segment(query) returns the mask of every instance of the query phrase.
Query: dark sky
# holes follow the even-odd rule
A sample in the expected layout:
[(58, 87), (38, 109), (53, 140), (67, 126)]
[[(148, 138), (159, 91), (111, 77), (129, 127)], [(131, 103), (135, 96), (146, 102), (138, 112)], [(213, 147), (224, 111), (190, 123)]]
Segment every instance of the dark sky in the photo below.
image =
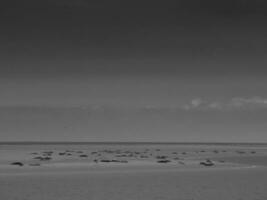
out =
[[(222, 1), (206, 0), (135, 1), (109, 0), (98, 1), (78, 0), (7, 0), (0, 3), (0, 107), (4, 110), (1, 115), (0, 139), (5, 140), (118, 140), (124, 141), (133, 140), (186, 141), (267, 141), (266, 131), (267, 85), (267, 2), (263, 0), (226, 0)], [(255, 117), (245, 119), (241, 117), (245, 114)], [(105, 116), (114, 115), (114, 120)], [(103, 124), (99, 126), (91, 124)]]
[(226, 74), (254, 74), (259, 75), (265, 73), (266, 32), (266, 17), (267, 3), (262, 0), (228, 0), (220, 1), (204, 0), (200, 1), (192, 0), (154, 1), (137, 1), (107, 0), (99, 1), (77, 0), (22, 0), (12, 0), (1, 4), (1, 48), (1, 77), (12, 76), (19, 74), (31, 74), (43, 76), (58, 76), (74, 74), (94, 73), (98, 75), (123, 74), (137, 75), (148, 74), (188, 74), (208, 76)]

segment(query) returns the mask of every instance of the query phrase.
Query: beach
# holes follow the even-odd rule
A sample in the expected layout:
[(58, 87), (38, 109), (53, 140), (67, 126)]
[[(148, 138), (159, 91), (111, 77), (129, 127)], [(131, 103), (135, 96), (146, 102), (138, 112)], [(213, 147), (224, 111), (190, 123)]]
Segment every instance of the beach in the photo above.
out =
[(0, 199), (50, 200), (59, 199), (75, 199), (79, 200), (88, 199), (162, 199), (189, 200), (198, 199), (202, 200), (217, 199), (227, 199), (231, 200), (250, 199), (262, 200), (267, 198), (267, 145), (233, 145), (203, 144), (93, 144), (56, 144), (6, 145), (2, 144), (0, 151)]

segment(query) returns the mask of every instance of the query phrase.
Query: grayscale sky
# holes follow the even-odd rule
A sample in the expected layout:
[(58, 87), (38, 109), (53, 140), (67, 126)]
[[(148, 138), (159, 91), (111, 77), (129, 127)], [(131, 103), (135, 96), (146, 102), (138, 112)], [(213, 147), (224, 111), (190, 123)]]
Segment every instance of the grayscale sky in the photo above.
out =
[(0, 7), (0, 141), (157, 141), (198, 142), (267, 142), (267, 14), (267, 3), (262, 0), (201, 0), (134, 1), (110, 0), (96, 1), (86, 0), (4, 0)]

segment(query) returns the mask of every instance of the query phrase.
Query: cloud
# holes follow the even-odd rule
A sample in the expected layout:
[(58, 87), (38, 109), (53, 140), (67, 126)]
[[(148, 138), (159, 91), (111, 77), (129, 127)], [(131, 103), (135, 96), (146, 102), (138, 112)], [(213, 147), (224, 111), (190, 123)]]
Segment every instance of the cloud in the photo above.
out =
[(189, 103), (182, 106), (183, 109), (188, 110), (236, 110), (240, 109), (245, 110), (250, 109), (248, 110), (255, 109), (266, 109), (267, 107), (267, 98), (259, 97), (260, 96), (256, 96), (254, 97), (247, 98), (241, 97), (234, 97), (230, 99), (226, 100), (218, 101), (209, 101), (198, 98), (192, 99)]
[(191, 106), (196, 107), (197, 107), (201, 106), (204, 102), (202, 99), (198, 98), (197, 99), (193, 99), (191, 102)]
[(223, 108), (223, 104), (220, 102), (212, 102), (208, 104), (208, 108), (213, 109), (222, 109)]
[(192, 99), (190, 102), (190, 103), (183, 105), (182, 108), (186, 110), (195, 109), (202, 107), (204, 107), (202, 106), (206, 103), (200, 98), (194, 98), (196, 99)]
[(250, 105), (263, 106), (267, 106), (267, 99), (260, 97), (253, 97), (251, 98), (233, 98), (230, 103), (231, 106), (236, 106), (238, 107)]

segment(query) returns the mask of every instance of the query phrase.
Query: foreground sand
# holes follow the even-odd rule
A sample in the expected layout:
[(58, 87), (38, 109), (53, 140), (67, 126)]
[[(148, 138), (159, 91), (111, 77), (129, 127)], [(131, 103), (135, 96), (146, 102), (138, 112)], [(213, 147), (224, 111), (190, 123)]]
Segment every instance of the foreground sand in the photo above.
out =
[(142, 199), (147, 200), (163, 199), (170, 200), (240, 200), (265, 200), (267, 197), (267, 170), (262, 168), (256, 169), (228, 170), (179, 171), (178, 172), (165, 170), (159, 171), (131, 171), (125, 172), (93, 173), (71, 173), (43, 174), (12, 176), (1, 176), (0, 181), (0, 199), (11, 200), (11, 199), (40, 200), (84, 200), (89, 199), (102, 200), (126, 200), (138, 200)]
[[(103, 146), (85, 147), (77, 146), (67, 147), (50, 146), (20, 147), (2, 146), (0, 152), (0, 199), (11, 200), (15, 199), (36, 200), (62, 200), (69, 199), (73, 200), (94, 199), (100, 200), (111, 199), (142, 199), (146, 200), (155, 199), (192, 200), (211, 200), (215, 199), (230, 200), (262, 200), (267, 199), (267, 164), (266, 147), (236, 146), (139, 146)], [(35, 157), (51, 150), (51, 160), (41, 161)], [(208, 166), (199, 164), (209, 159), (214, 165)], [(101, 162), (101, 160), (110, 160), (123, 160), (128, 162)], [(14, 161), (22, 162), (23, 166), (11, 165)], [(58, 154), (66, 151), (72, 154), (67, 156)], [(169, 160), (170, 162), (159, 162), (159, 160)], [(88, 155), (88, 157), (80, 157), (80, 155)], [(98, 162), (93, 161), (97, 158)]]

